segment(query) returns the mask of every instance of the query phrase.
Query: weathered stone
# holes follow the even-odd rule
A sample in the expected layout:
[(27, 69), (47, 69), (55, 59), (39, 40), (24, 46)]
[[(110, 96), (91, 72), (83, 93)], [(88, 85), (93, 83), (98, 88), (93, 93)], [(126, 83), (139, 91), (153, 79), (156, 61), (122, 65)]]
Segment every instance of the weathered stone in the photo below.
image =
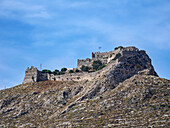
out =
[[(56, 76), (51, 75), (50, 78), (47, 74), (47, 81), (40, 81), (44, 79), (41, 79), (38, 83), (38, 79), (33, 83), (22, 84), (11, 88), (0, 91), (0, 127), (39, 127), (37, 128), (46, 127), (112, 127), (150, 127), (148, 126), (157, 127), (169, 127), (169, 107), (170, 109), (169, 101), (170, 97), (169, 92), (170, 81), (165, 79), (159, 78), (156, 73), (147, 54), (143, 51), (133, 47), (128, 47), (126, 48), (120, 47), (115, 49), (113, 56), (113, 60), (109, 60), (106, 67), (98, 71), (91, 73), (76, 73)], [(36, 68), (32, 67), (28, 70), (25, 82), (33, 82), (31, 79), (31, 73), (35, 76), (34, 72), (39, 72)], [(99, 59), (103, 54), (93, 52), (92, 59)], [(58, 81), (52, 81), (52, 77), (56, 77)], [(79, 80), (75, 80), (79, 77)]]
[(103, 64), (107, 64), (107, 65), (104, 69), (94, 72), (90, 73), (86, 72), (72, 73), (67, 73), (63, 75), (57, 75), (45, 73), (43, 73), (36, 68), (32, 67), (27, 69), (25, 73), (25, 77), (23, 83), (37, 82), (42, 81), (48, 80), (61, 81), (78, 81), (87, 80), (91, 81), (97, 77), (101, 77), (103, 74), (107, 74), (107, 72), (111, 71), (111, 76), (105, 75), (108, 79), (108, 81), (112, 80), (112, 84), (116, 85), (126, 79), (129, 78), (135, 74), (139, 73), (142, 74), (153, 75), (157, 76), (157, 74), (154, 69), (151, 63), (151, 60), (144, 50), (140, 50), (134, 47), (130, 47), (122, 48), (124, 47), (120, 47), (116, 49), (116, 50), (108, 52), (100, 53), (101, 52), (93, 53), (92, 54), (92, 59), (78, 60), (78, 70), (83, 65), (91, 67), (94, 60), (100, 60)]

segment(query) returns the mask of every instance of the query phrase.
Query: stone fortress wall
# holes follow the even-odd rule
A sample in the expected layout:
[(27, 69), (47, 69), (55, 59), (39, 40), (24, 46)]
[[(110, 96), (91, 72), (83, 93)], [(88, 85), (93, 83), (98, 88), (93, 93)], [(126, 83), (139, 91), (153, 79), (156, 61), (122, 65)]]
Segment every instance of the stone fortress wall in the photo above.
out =
[(58, 75), (50, 74), (48, 78), (49, 80), (62, 81), (78, 81), (87, 80), (91, 80), (95, 78), (96, 74), (95, 72), (90, 73), (86, 72), (80, 72), (76, 73), (70, 73), (62, 75)]
[(23, 84), (27, 83), (36, 82), (47, 80), (48, 80), (48, 75), (50, 74), (44, 73), (43, 73), (36, 68), (38, 67), (31, 66), (29, 69), (29, 66), (25, 72), (25, 77), (23, 83)]
[(82, 65), (92, 67), (93, 61), (98, 60), (100, 60), (103, 64), (107, 64), (108, 63), (112, 60), (113, 60), (117, 53), (121, 52), (122, 48), (121, 47), (117, 49), (112, 51), (100, 53), (100, 52), (93, 53), (92, 51), (91, 58), (92, 59), (88, 58), (82, 60), (78, 59), (78, 64), (77, 62), (78, 65), (77, 66), (79, 70), (82, 66)]
[[(43, 73), (40, 71), (35, 67), (35, 69), (32, 65), (31, 68), (27, 68), (27, 69), (25, 72), (25, 77), (23, 83), (26, 84), (24, 83), (36, 82), (48, 80), (61, 81), (75, 81), (90, 80), (94, 79), (94, 78), (107, 68), (108, 68), (108, 66), (98, 71), (89, 73), (87, 72), (69, 73), (67, 72), (66, 74), (62, 75), (57, 75), (45, 73)], [(93, 61), (98, 60), (99, 60), (104, 64), (105, 64), (109, 65), (110, 63), (115, 64), (119, 63), (118, 62), (118, 60), (114, 60), (114, 59), (118, 53), (122, 54), (124, 56), (133, 56), (134, 54), (139, 52), (139, 49), (138, 49), (134, 47), (130, 47), (122, 48), (124, 47), (120, 47), (115, 50), (109, 52), (105, 52), (101, 53), (100, 52), (92, 53), (91, 55), (91, 59), (88, 58), (84, 60), (79, 60), (78, 58), (78, 63), (77, 68), (80, 69), (82, 65), (92, 67), (92, 65)], [(124, 58), (123, 56), (122, 59)]]

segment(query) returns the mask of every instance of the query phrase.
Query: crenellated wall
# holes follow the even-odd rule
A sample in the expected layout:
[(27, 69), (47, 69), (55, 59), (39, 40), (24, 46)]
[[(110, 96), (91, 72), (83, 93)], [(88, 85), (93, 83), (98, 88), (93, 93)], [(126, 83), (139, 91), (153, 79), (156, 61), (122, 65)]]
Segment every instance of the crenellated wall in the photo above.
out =
[(24, 84), (33, 82), (37, 82), (41, 81), (48, 80), (48, 74), (47, 73), (43, 73), (36, 68), (38, 67), (31, 66), (29, 69), (29, 66), (25, 72), (25, 77), (23, 83)]
[(30, 69), (29, 66), (25, 72), (25, 77), (23, 83), (23, 84), (33, 82), (37, 82), (37, 77), (39, 73), (36, 67), (34, 68), (32, 65)]
[(83, 60), (78, 59), (77, 63), (77, 67), (79, 70), (82, 66), (82, 65), (90, 67), (92, 67), (92, 59), (86, 58), (87, 59)]
[[(98, 71), (89, 73), (87, 72), (82, 72), (72, 73), (66, 72), (66, 74), (62, 75), (57, 75), (45, 73), (43, 73), (40, 71), (35, 67), (35, 68), (32, 66), (25, 71), (25, 77), (23, 82), (24, 84), (26, 83), (43, 81), (47, 80), (62, 81), (74, 81), (91, 80), (96, 78), (103, 74), (104, 75), (106, 71), (109, 72), (112, 70), (113, 73), (114, 71), (114, 75), (113, 76), (111, 76), (116, 78), (122, 74), (121, 76), (127, 77), (127, 75), (130, 76), (130, 74), (134, 74), (145, 69), (149, 69), (149, 71), (153, 72), (150, 74), (154, 74), (157, 75), (154, 71), (151, 61), (149, 57), (144, 50), (140, 50), (134, 47), (128, 47), (124, 48), (119, 48), (113, 51), (102, 53), (98, 52), (96, 53), (92, 53), (92, 59), (90, 59), (88, 58), (84, 60), (79, 60), (78, 58), (78, 68), (79, 68), (83, 65), (91, 67), (94, 60), (100, 60), (107, 65), (106, 67)], [(115, 76), (116, 73), (117, 76)]]
[[(115, 55), (123, 50), (123, 48), (119, 48), (117, 49), (112, 51), (106, 52), (101, 52), (103, 53), (97, 52), (93, 53), (92, 51), (91, 55), (91, 59), (87, 58), (88, 59), (80, 60), (78, 58), (78, 62), (77, 65), (78, 63), (77, 67), (80, 69), (82, 66), (82, 65), (90, 67), (92, 67), (93, 61), (98, 60), (99, 60), (104, 64), (106, 64), (110, 62), (115, 56)], [(133, 50), (133, 48), (131, 47), (129, 47), (128, 50)]]

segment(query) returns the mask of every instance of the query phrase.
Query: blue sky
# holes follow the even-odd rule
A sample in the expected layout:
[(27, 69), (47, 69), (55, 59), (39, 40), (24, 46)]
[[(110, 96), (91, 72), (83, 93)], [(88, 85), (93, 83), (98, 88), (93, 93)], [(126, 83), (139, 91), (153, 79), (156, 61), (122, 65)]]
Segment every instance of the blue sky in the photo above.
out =
[(81, 59), (90, 57), (91, 52), (99, 51), (97, 47), (101, 46), (102, 48), (100, 51), (109, 51), (118, 46), (135, 46), (146, 51), (149, 55), (156, 70), (160, 77), (170, 79), (170, 7), (170, 0), (88, 0), (52, 0), (48, 1), (44, 0), (1, 0), (0, 3), (0, 89), (7, 87), (11, 87), (21, 83), (23, 81), (26, 68), (32, 65), (38, 67), (41, 63), (44, 68), (52, 70), (64, 67), (70, 68), (71, 67), (76, 67), (78, 57)]

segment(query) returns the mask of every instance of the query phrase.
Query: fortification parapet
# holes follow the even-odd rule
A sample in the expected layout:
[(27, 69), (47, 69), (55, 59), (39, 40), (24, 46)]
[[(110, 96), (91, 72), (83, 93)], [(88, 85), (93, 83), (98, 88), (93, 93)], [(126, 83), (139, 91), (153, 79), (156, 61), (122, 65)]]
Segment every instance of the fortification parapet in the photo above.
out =
[[(80, 72), (76, 72), (76, 68), (72, 68), (70, 69), (62, 75), (53, 74), (49, 73), (43, 73), (40, 71), (35, 67), (31, 66), (31, 67), (26, 69), (25, 73), (25, 77), (23, 83), (37, 82), (42, 81), (48, 80), (65, 81), (74, 81), (91, 80), (106, 74), (108, 72), (113, 71), (112, 76), (106, 77), (108, 78), (111, 77), (112, 78), (116, 81), (120, 81), (120, 79), (125, 79), (137, 73), (147, 69), (149, 71), (146, 73), (153, 75), (157, 76), (157, 75), (151, 63), (151, 60), (144, 50), (139, 50), (138, 48), (134, 47), (125, 47), (120, 46), (120, 47), (115, 48), (115, 50), (107, 52), (100, 53), (100, 52), (92, 53), (91, 56), (93, 58), (87, 58), (83, 60), (78, 59), (78, 69), (80, 69), (82, 65), (90, 67), (92, 67), (93, 62), (96, 60), (100, 60), (102, 63), (107, 65), (107, 66), (100, 70), (93, 72), (90, 73), (81, 71)], [(70, 70), (71, 70), (75, 71), (71, 73)]]
[(25, 72), (25, 77), (23, 83), (23, 84), (32, 82), (36, 82), (37, 80), (38, 71), (36, 67), (35, 69), (32, 65), (30, 69), (29, 66)]
[(92, 67), (93, 62), (97, 60), (100, 60), (103, 64), (107, 64), (108, 63), (113, 59), (114, 59), (114, 58), (116, 54), (117, 53), (122, 51), (123, 49), (123, 47), (120, 47), (119, 49), (119, 47), (115, 50), (114, 50), (107, 52), (101, 52), (103, 53), (97, 52), (93, 53), (92, 51), (91, 55), (91, 59), (88, 58), (84, 60), (79, 60), (78, 58), (78, 66), (79, 70), (83, 65), (85, 66)]
[(28, 67), (25, 72), (25, 77), (23, 83), (24, 84), (33, 82), (37, 82), (41, 81), (48, 80), (48, 73), (43, 73), (36, 68), (38, 67), (31, 66), (30, 68)]
[(83, 65), (91, 67), (92, 65), (92, 60), (88, 58), (87, 58), (83, 60), (78, 59), (78, 64), (77, 62), (78, 66), (77, 64), (78, 69), (80, 69), (82, 65)]
[(124, 48), (124, 51), (139, 51), (139, 49), (135, 47), (131, 47), (133, 46)]

